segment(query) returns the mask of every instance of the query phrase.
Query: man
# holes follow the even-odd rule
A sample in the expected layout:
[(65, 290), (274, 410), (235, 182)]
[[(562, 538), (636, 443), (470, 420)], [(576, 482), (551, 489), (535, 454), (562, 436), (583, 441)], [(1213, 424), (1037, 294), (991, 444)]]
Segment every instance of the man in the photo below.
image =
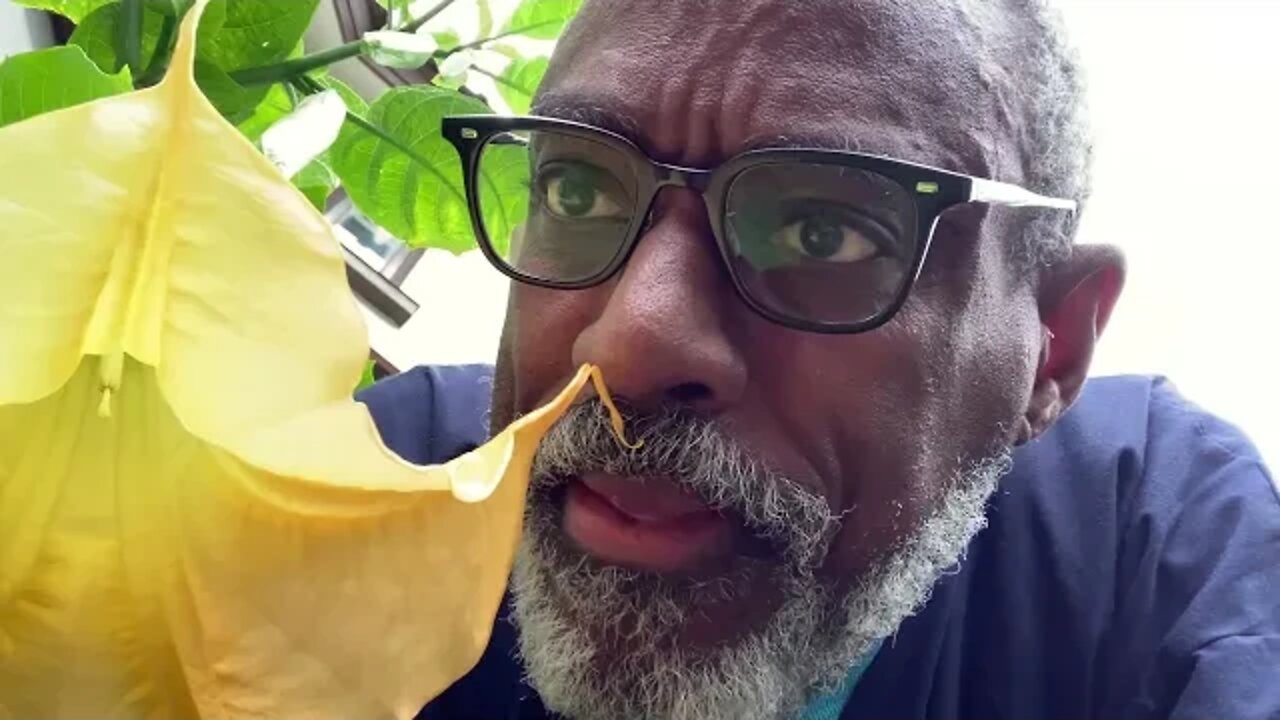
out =
[[(644, 446), (632, 452), (614, 442), (595, 402), (584, 402), (553, 429), (537, 456), (511, 594), (481, 665), (423, 711), (424, 718), (1063, 718), (1280, 718), (1280, 501), (1256, 453), (1237, 431), (1186, 403), (1164, 382), (1133, 377), (1085, 382), (1092, 352), (1123, 285), (1123, 260), (1110, 246), (1073, 246), (1073, 203), (1087, 197), (1089, 151), (1076, 69), (1050, 13), (1036, 1), (591, 0), (559, 44), (534, 110), (549, 121), (452, 120), (446, 130), (466, 159), (479, 236), (497, 267), (516, 279), (492, 386), (492, 429), (548, 400), (582, 362), (598, 364)], [(413, 461), (440, 462), (482, 441), (488, 372), (482, 368), (429, 368), (388, 380), (365, 395), (389, 444)]]

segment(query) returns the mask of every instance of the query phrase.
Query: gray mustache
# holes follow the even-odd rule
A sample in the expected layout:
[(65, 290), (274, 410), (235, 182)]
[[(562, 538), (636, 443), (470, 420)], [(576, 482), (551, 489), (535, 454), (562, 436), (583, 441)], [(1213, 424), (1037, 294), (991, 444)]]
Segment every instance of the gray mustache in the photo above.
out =
[(695, 414), (685, 407), (668, 407), (646, 412), (623, 398), (613, 398), (626, 423), (627, 439), (643, 441), (639, 449), (624, 448), (613, 434), (605, 407), (597, 399), (577, 404), (551, 428), (540, 445), (533, 463), (531, 494), (544, 493), (588, 472), (602, 472), (621, 477), (655, 476), (668, 478), (689, 490), (714, 509), (738, 515), (752, 533), (776, 546), (788, 562), (799, 568), (813, 568), (820, 564), (840, 523), (823, 497), (767, 466), (728, 434), (712, 419)]

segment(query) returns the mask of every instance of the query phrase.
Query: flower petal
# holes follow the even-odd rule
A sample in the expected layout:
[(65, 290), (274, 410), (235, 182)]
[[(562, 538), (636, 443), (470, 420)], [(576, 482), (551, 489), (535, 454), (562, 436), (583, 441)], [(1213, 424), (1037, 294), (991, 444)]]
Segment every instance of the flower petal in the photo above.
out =
[(597, 370), (585, 366), (553, 402), (519, 420), (483, 447), (441, 467), (415, 467), (386, 450), (364, 406), (350, 399), (369, 349), (331, 226), (202, 96), (190, 76), (201, 1), (184, 22), (170, 75), (151, 89), (44, 116), (0, 130), (0, 227), (4, 227), (6, 258), (0, 269), (0, 592), (0, 717), (408, 717), (479, 660), (501, 600), (517, 540), (530, 465), (536, 444), (590, 378), (608, 401)]
[[(60, 391), (32, 405), (0, 405), (0, 590), (0, 716), (132, 718), (203, 717), (409, 717), (474, 665), (487, 643), (518, 539), (528, 471), (538, 439), (572, 402), (594, 371), (585, 366), (554, 402), (524, 417), (493, 441), (447, 465), (420, 469), (454, 492), (340, 488), (267, 473), (188, 433), (172, 414), (156, 382), (153, 369), (127, 358), (122, 373), (123, 392), (110, 419), (94, 414), (100, 359), (90, 358)], [(483, 502), (459, 502), (454, 495), (488, 498)]]

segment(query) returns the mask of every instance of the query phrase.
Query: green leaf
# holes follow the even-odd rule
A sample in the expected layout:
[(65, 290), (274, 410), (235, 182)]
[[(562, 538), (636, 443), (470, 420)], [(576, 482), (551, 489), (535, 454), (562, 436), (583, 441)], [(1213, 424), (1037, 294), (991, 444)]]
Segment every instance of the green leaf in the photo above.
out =
[(294, 176), (292, 182), (316, 208), (322, 212), (326, 209), (328, 198), (332, 195), (338, 184), (338, 178), (323, 157), (312, 161)]
[[(266, 95), (267, 87), (247, 88), (238, 84), (216, 63), (201, 56), (195, 63), (195, 76), (203, 92), (218, 109), (235, 124), (245, 120)], [(87, 17), (73, 33), (69, 42), (82, 48), (98, 67), (110, 73), (124, 64), (118, 55), (115, 40), (121, 11), (119, 3), (100, 8)], [(215, 46), (217, 38), (222, 36), (229, 6), (242, 0), (212, 0), (201, 19), (197, 45), (199, 49)], [(149, 66), (154, 58), (165, 15), (147, 7), (143, 17), (142, 48), (143, 66)]]
[(436, 247), (461, 252), (476, 247), (462, 185), (461, 167), (456, 151), (440, 134), (443, 116), (490, 112), (482, 102), (458, 93), (429, 86), (398, 87), (385, 93), (371, 105), (367, 119), (377, 132), (348, 123), (330, 152), (333, 167), (354, 204), (379, 225), (412, 247)]
[[(228, 70), (212, 58), (217, 47), (228, 48), (226, 26), (230, 19), (233, 8), (239, 8), (246, 0), (211, 0), (201, 19), (197, 41), (197, 58), (194, 65), (195, 78), (202, 91), (215, 107), (233, 124), (243, 123), (253, 114), (256, 107), (262, 103), (270, 90), (269, 86), (245, 87), (230, 77)], [(295, 40), (286, 54), (301, 52), (301, 40)], [(243, 10), (238, 10), (237, 18), (243, 19)], [(269, 0), (273, 4), (282, 0)]]
[(508, 44), (502, 43), (492, 43), (485, 46), (486, 50), (498, 53), (512, 60), (519, 60), (524, 58), (525, 54), (520, 50)]
[(134, 75), (139, 77), (145, 73), (146, 67), (143, 63), (142, 50), (142, 33), (143, 19), (146, 9), (143, 0), (124, 0), (118, 5), (121, 9), (121, 20), (117, 35), (115, 39), (118, 51), (124, 62), (131, 70)]
[[(114, 72), (123, 65), (116, 45), (117, 29), (120, 21), (121, 9), (119, 2), (99, 8), (87, 16), (76, 28), (69, 39), (69, 44), (79, 45), (100, 69), (106, 72)], [(166, 15), (147, 6), (143, 16), (142, 45), (143, 67), (149, 67), (154, 59)], [(199, 30), (199, 44), (204, 44), (221, 29), (226, 5), (225, 0), (212, 0), (201, 19)]]
[(265, 131), (293, 110), (294, 106), (291, 95), (281, 83), (271, 85), (262, 101), (256, 106), (245, 120), (238, 124), (238, 129), (252, 142), (257, 143)]
[(495, 79), (496, 89), (515, 115), (528, 113), (534, 96), (549, 65), (549, 59), (545, 57), (535, 57), (528, 59), (519, 59), (511, 62), (503, 73)]
[(145, 0), (146, 6), (149, 9), (172, 17), (181, 18), (192, 5), (195, 0)]
[(458, 33), (453, 30), (444, 30), (431, 33), (440, 50), (445, 51), (451, 50), (461, 44), (461, 39)]
[(334, 89), (343, 100), (349, 112), (362, 117), (368, 116), (369, 110), (369, 103), (346, 83), (330, 75), (312, 76), (313, 80), (326, 89)]
[(68, 18), (75, 23), (79, 23), (94, 11), (103, 6), (118, 0), (13, 0), (16, 4), (30, 8), (50, 11)]
[[(99, 8), (88, 15), (76, 28), (68, 40), (69, 44), (79, 46), (89, 58), (104, 72), (114, 73), (124, 66), (124, 60), (120, 57), (116, 40), (123, 7), (118, 3)], [(141, 42), (141, 55), (143, 68), (149, 66), (155, 55), (161, 28), (164, 22), (164, 15), (148, 8), (144, 13)]]
[(777, 242), (774, 237), (775, 229), (791, 222), (780, 215), (778, 207), (771, 203), (746, 203), (731, 220), (733, 236), (737, 239), (738, 250), (756, 271), (762, 272), (785, 266), (793, 261), (785, 245)]
[(225, 0), (224, 18), (217, 33), (202, 37), (198, 49), (199, 58), (227, 72), (277, 63), (289, 57), (298, 47), (317, 7), (319, 0)]
[(79, 47), (55, 47), (12, 56), (0, 64), (0, 126), (16, 122), (47, 112), (72, 106), (100, 98), (132, 91), (131, 74), (126, 70), (112, 76), (102, 72)]
[(410, 7), (414, 2), (414, 0), (375, 0), (377, 4), (388, 11), (388, 21), (397, 19), (390, 16), (396, 13), (400, 15), (399, 20), (402, 22)]
[(579, 11), (583, 0), (523, 0), (517, 8), (503, 30), (503, 34), (517, 34), (536, 39), (553, 40), (559, 37), (567, 24)]
[(221, 68), (209, 62), (197, 59), (194, 66), (195, 80), (204, 94), (223, 116), (235, 125), (246, 121), (268, 94), (270, 86), (245, 87), (234, 80)]
[(492, 33), (493, 29), (493, 15), (490, 0), (476, 0), (477, 11), (478, 15), (478, 37), (483, 38), (489, 37)]
[(364, 370), (356, 388), (356, 392), (366, 389), (376, 383), (376, 377), (375, 373), (376, 363), (370, 359), (366, 364)]
[(480, 206), (484, 215), (485, 226), (496, 249), (501, 254), (506, 254), (511, 239), (526, 219), (529, 207), (529, 189), (531, 185), (529, 149), (525, 146), (516, 144), (491, 144), (485, 148), (478, 183)]
[(412, 19), (412, 7), (414, 4), (414, 0), (393, 0), (387, 4), (388, 8), (388, 28), (395, 29), (400, 27), (408, 21)]

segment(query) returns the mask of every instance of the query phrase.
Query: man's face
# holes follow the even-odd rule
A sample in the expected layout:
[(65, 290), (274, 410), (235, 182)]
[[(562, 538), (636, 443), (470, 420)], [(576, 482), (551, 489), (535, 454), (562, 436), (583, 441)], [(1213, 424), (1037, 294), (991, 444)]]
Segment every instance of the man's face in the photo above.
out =
[[(1036, 371), (1040, 326), (1032, 286), (1012, 269), (997, 217), (969, 206), (945, 214), (912, 297), (889, 324), (858, 335), (821, 335), (787, 329), (753, 313), (735, 294), (697, 194), (672, 187), (659, 196), (649, 225), (623, 271), (599, 287), (574, 292), (513, 285), (495, 392), (495, 427), (549, 400), (583, 362), (598, 365), (647, 445), (632, 455), (612, 444), (594, 412), (574, 413), (551, 435), (535, 469), (525, 541), (515, 577), (525, 662), (544, 700), (569, 714), (770, 716), (803, 702), (810, 683), (831, 681), (900, 621), (981, 524), (981, 509), (1028, 402)], [(1018, 183), (1018, 159), (996, 152), (1011, 145), (1010, 119), (977, 56), (973, 17), (931, 3), (725, 1), (688, 3), (592, 2), (559, 48), (541, 95), (541, 113), (609, 119), (654, 159), (706, 168), (770, 139), (863, 150)]]

